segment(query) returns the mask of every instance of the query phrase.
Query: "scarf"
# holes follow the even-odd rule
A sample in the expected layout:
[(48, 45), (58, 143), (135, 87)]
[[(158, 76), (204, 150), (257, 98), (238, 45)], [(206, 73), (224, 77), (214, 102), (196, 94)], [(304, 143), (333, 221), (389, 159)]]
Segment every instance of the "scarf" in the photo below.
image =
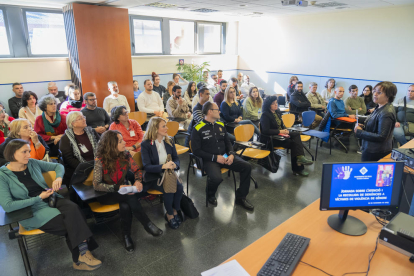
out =
[(70, 105), (76, 108), (81, 108), (82, 106), (83, 101), (83, 97), (81, 95), (80, 100), (78, 100), (70, 99), (68, 96), (68, 102), (69, 100)]
[(55, 135), (55, 130), (54, 128), (59, 126), (61, 122), (61, 117), (59, 112), (56, 112), (54, 116), (55, 120), (53, 123), (50, 123), (46, 118), (46, 113), (45, 111), (42, 115), (44, 125), (45, 129), (45, 133), (49, 136), (53, 136), (54, 133)]
[[(69, 140), (75, 156), (81, 163), (86, 162), (82, 156), (77, 143), (73, 129), (66, 129), (65, 133), (67, 136)], [(86, 127), (84, 130), (86, 133), (91, 143), (93, 150), (95, 156), (96, 156), (97, 142), (93, 133), (91, 127)]]

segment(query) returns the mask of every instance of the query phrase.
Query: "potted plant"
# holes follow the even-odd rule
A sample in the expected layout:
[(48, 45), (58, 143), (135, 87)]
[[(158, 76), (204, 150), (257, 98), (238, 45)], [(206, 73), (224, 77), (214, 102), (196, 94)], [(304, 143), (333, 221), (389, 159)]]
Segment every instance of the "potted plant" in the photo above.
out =
[(177, 64), (177, 70), (182, 73), (182, 77), (188, 81), (193, 81), (197, 83), (203, 81), (203, 72), (206, 71), (210, 72), (209, 68), (207, 67), (211, 65), (207, 62), (203, 62), (202, 64), (198, 65), (191, 63), (193, 64)]

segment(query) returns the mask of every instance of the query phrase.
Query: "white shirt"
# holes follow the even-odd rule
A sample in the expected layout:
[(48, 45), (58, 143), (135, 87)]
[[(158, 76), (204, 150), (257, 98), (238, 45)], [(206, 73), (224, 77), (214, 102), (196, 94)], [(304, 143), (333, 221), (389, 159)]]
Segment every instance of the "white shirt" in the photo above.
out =
[(322, 97), (325, 101), (329, 101), (330, 99), (335, 97), (335, 89), (333, 88), (331, 88), (331, 93), (328, 92), (327, 88), (323, 89), (325, 90), (322, 90), (321, 95)]
[(154, 111), (164, 111), (164, 107), (163, 102), (160, 96), (157, 92), (153, 91), (151, 92), (153, 93), (149, 94), (145, 91), (143, 91), (136, 100), (139, 111), (141, 111), (147, 113), (154, 113)]
[(215, 95), (221, 91), (220, 85), (218, 84), (210, 84), (208, 87), (208, 88), (210, 92), (210, 95), (213, 99)]
[(155, 144), (157, 149), (159, 161), (159, 165), (162, 165), (166, 163), (167, 157), (167, 153), (165, 147), (164, 141), (165, 137), (164, 138), (160, 143), (157, 138), (155, 141)]
[(104, 99), (103, 106), (104, 109), (110, 116), (112, 108), (122, 105), (126, 106), (128, 112), (131, 112), (130, 107), (127, 100), (125, 96), (121, 95), (118, 94), (118, 97), (114, 97), (112, 94), (110, 95)]
[(241, 87), (241, 92), (244, 96), (246, 98), (248, 96), (249, 92), (252, 87), (254, 87), (256, 86), (252, 83), (251, 82), (248, 84), (245, 82), (244, 82)]
[(33, 127), (35, 123), (36, 117), (43, 114), (43, 110), (42, 112), (39, 107), (36, 104), (36, 111), (34, 115), (28, 106), (24, 107), (22, 107), (19, 111), (19, 118), (21, 118), (28, 119)]
[[(194, 108), (197, 104), (199, 101), (199, 93), (197, 93), (196, 96), (195, 95), (192, 101), (192, 108)], [(209, 101), (212, 103), (214, 103), (212, 96), (210, 94), (209, 99)], [(211, 94), (211, 90), (209, 90), (210, 92)], [(192, 110), (191, 111), (192, 113)]]

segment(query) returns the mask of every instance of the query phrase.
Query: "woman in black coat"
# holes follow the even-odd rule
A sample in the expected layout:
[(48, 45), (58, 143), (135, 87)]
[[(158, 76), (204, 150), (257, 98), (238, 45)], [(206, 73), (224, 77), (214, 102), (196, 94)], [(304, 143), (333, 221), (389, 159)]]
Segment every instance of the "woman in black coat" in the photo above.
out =
[(277, 96), (271, 96), (266, 98), (263, 104), (263, 113), (260, 120), (261, 135), (260, 136), (260, 141), (270, 146), (269, 140), (269, 136), (276, 136), (280, 134), (285, 135), (289, 135), (283, 140), (273, 139), (273, 147), (282, 147), (291, 149), (291, 162), (292, 170), (295, 175), (307, 176), (310, 174), (304, 171), (303, 165), (310, 165), (314, 163), (310, 160), (306, 159), (304, 155), (304, 151), (299, 132), (290, 131), (284, 126), (279, 109), (278, 110)]
[(371, 85), (366, 85), (363, 90), (362, 92), (364, 92), (358, 97), (360, 97), (364, 98), (365, 106), (366, 104), (367, 111), (365, 115), (367, 115), (371, 114), (374, 110), (376, 106), (376, 103), (373, 102), (373, 93), (372, 91), (373, 89)]
[(374, 87), (373, 96), (373, 102), (378, 105), (369, 117), (365, 120), (364, 125), (360, 124), (356, 126), (354, 130), (357, 138), (362, 139), (362, 154), (361, 161), (376, 161), (391, 153), (392, 149), (393, 131), (395, 126), (396, 118), (395, 110), (392, 103), (397, 93), (397, 88), (392, 82), (380, 82)]

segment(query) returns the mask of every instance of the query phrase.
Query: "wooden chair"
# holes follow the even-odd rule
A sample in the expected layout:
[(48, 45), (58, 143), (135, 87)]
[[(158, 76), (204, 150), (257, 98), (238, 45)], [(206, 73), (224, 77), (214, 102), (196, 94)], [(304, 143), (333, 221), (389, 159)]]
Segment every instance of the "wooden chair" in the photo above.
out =
[[(142, 159), (141, 152), (138, 152), (134, 154), (133, 158), (138, 167), (142, 170), (143, 170), (143, 164)], [(155, 195), (159, 195), (160, 197), (160, 201), (162, 204), (163, 200), (163, 196), (162, 198), (163, 193), (157, 190), (153, 189), (149, 189), (147, 192), (148, 194)]]
[(182, 146), (177, 143), (176, 142), (175, 136), (178, 132), (179, 128), (179, 123), (175, 121), (168, 121), (167, 124), (167, 128), (168, 128), (167, 132), (168, 136), (173, 137), (174, 137), (175, 145), (177, 152), (178, 155), (180, 155), (190, 150), (188, 149), (190, 148)]
[(147, 118), (147, 113), (139, 111), (134, 111), (136, 112), (130, 112), (129, 115), (129, 119), (133, 119), (137, 121), (141, 126), (146, 122)]
[[(193, 174), (195, 174), (195, 169), (199, 170), (202, 174), (202, 176), (207, 176), (206, 181), (206, 189), (208, 189), (208, 176), (204, 170), (203, 165), (203, 159), (193, 154), (191, 148), (191, 142), (190, 140), (189, 147), (190, 145), (190, 150), (189, 154), (190, 160), (188, 167), (187, 174), (187, 196), (189, 193), (189, 178), (190, 168), (194, 169), (193, 170)], [(234, 184), (235, 194), (237, 189), (236, 186), (236, 181), (234, 172), (226, 168), (221, 168), (221, 174), (229, 173), (229, 175), (231, 171), (233, 175)], [(206, 207), (208, 207), (208, 194), (206, 190)]]

